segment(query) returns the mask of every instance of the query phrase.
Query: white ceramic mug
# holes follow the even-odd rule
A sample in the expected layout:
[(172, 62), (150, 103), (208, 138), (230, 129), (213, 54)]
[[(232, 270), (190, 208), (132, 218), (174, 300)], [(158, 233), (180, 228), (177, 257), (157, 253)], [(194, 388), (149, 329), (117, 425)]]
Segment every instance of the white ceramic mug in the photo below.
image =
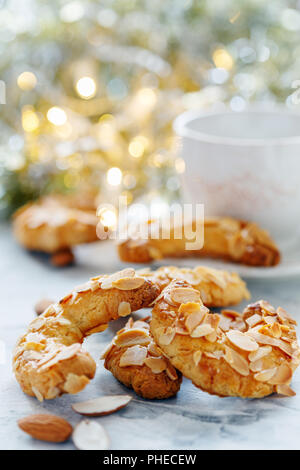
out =
[(182, 141), (181, 154), (185, 161), (186, 169), (183, 180), (185, 202), (204, 203), (205, 215), (226, 215), (259, 223), (263, 227), (270, 231), (271, 235), (283, 246), (288, 246), (298, 237), (300, 217), (300, 113), (291, 112), (281, 108), (276, 108), (268, 111), (256, 110), (237, 112), (204, 113), (199, 111), (192, 111), (181, 114), (174, 122), (174, 129)]

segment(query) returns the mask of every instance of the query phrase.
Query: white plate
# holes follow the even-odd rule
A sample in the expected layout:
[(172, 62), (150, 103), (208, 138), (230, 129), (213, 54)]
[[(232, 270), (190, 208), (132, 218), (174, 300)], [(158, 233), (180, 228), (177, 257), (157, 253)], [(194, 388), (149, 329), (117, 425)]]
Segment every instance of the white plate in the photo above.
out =
[(282, 251), (282, 258), (280, 264), (274, 267), (267, 268), (261, 267), (253, 267), (217, 260), (206, 258), (169, 258), (154, 262), (155, 267), (166, 265), (174, 265), (182, 267), (194, 267), (200, 264), (206, 265), (214, 268), (237, 272), (241, 277), (248, 279), (266, 279), (285, 278), (297, 276), (300, 276), (300, 238), (297, 246), (290, 247)]
[[(253, 267), (206, 258), (169, 258), (156, 261), (149, 265), (153, 269), (160, 266), (173, 265), (183, 267), (194, 267), (198, 265), (204, 265), (236, 272), (246, 279), (263, 279), (286, 278), (294, 276), (300, 276), (300, 236), (298, 245), (282, 250), (282, 259), (279, 265), (271, 268)], [(126, 266), (132, 266), (138, 269), (144, 267), (144, 265), (129, 263), (123, 263), (119, 260), (116, 247), (113, 241), (97, 242), (76, 247), (76, 257), (78, 265), (85, 266), (88, 271), (94, 268), (95, 272), (110, 272)]]

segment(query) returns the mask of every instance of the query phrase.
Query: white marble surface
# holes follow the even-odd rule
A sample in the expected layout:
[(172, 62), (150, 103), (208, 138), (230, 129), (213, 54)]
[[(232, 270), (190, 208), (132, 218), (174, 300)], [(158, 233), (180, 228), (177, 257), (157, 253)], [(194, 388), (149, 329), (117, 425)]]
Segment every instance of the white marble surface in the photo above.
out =
[[(110, 373), (105, 370), (98, 358), (102, 350), (123, 322), (118, 320), (106, 332), (95, 335), (86, 342), (87, 348), (97, 360), (98, 366), (96, 377), (86, 389), (76, 396), (68, 395), (42, 403), (23, 394), (15, 380), (11, 370), (11, 351), (17, 338), (34, 316), (33, 307), (36, 301), (43, 297), (58, 299), (74, 287), (97, 273), (113, 271), (122, 267), (110, 243), (99, 243), (77, 249), (78, 261), (76, 266), (63, 269), (55, 269), (48, 264), (45, 258), (26, 253), (13, 240), (9, 226), (2, 224), (0, 228), (1, 284), (0, 322), (0, 340), (5, 348), (6, 358), (0, 357), (0, 449), (73, 449), (72, 441), (62, 444), (48, 444), (34, 440), (19, 430), (15, 421), (28, 414), (39, 412), (53, 412), (65, 417), (74, 425), (81, 419), (71, 410), (70, 403), (106, 394), (131, 393), (135, 398), (126, 408), (111, 416), (97, 418), (106, 428), (111, 438), (111, 449), (300, 449), (300, 371), (296, 372), (292, 385), (298, 396), (291, 398), (268, 397), (260, 400), (245, 400), (233, 398), (218, 398), (202, 392), (185, 379), (178, 397), (163, 401), (144, 401), (118, 383)], [(253, 299), (266, 298), (273, 304), (283, 306), (300, 320), (300, 278), (282, 281), (250, 281), (249, 286)]]

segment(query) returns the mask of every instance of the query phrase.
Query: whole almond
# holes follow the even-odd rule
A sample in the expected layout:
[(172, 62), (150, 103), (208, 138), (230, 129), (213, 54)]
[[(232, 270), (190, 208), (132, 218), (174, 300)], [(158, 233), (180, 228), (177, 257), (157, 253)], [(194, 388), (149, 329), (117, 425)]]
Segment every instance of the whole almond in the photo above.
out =
[(34, 309), (37, 315), (41, 315), (51, 304), (56, 303), (52, 300), (48, 299), (40, 299), (35, 305)]
[(71, 250), (65, 249), (67, 250), (62, 250), (52, 254), (51, 259), (51, 264), (57, 267), (63, 267), (72, 264), (74, 261), (74, 256)]
[(49, 414), (34, 414), (23, 418), (18, 421), (19, 428), (34, 438), (39, 440), (53, 442), (63, 442), (67, 440), (71, 434), (73, 429), (71, 425), (64, 419), (58, 416)]

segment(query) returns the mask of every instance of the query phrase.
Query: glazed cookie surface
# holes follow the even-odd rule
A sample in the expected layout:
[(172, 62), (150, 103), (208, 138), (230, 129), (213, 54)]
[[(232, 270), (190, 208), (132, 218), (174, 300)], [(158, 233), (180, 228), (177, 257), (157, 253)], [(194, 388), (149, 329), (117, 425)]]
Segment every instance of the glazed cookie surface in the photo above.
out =
[(245, 398), (259, 398), (275, 392), (286, 395), (295, 394), (289, 387), (293, 374), (299, 363), (300, 352), (295, 331), (295, 320), (280, 307), (276, 311), (268, 302), (262, 301), (249, 305), (242, 314), (230, 310), (224, 311), (221, 315), (211, 313), (202, 303), (199, 292), (184, 281), (173, 281), (163, 292), (153, 309), (150, 329), (156, 343), (167, 356), (174, 367), (181, 371), (184, 376), (192, 380), (196, 386), (209, 393), (221, 396), (237, 396)]

